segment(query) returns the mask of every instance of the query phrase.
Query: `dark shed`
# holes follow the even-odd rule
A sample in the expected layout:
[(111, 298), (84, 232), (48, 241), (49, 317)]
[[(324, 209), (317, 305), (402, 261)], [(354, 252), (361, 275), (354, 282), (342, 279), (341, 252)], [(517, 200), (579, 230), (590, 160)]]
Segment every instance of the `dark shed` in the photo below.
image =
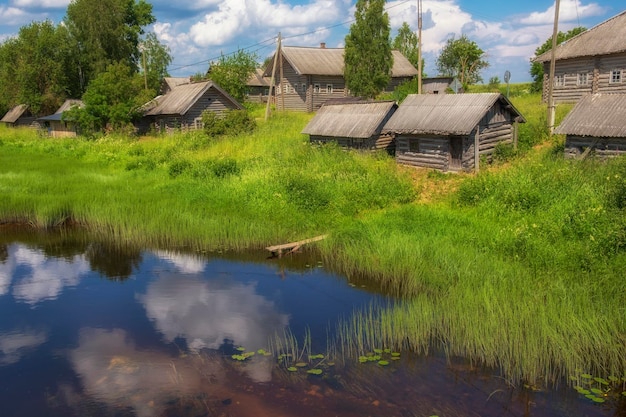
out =
[(7, 112), (0, 121), (0, 122), (12, 127), (26, 126), (30, 126), (34, 122), (36, 118), (29, 110), (29, 106), (25, 104), (20, 105), (16, 106)]
[(591, 153), (601, 156), (613, 156), (626, 154), (626, 94), (594, 94), (583, 97), (566, 116), (554, 133), (566, 135), (565, 148), (565, 157), (574, 158)]
[(490, 157), (498, 143), (517, 144), (517, 122), (525, 122), (523, 117), (506, 97), (499, 93), (485, 93), (483, 94), (449, 94), (439, 95), (431, 94), (409, 95), (400, 106), (383, 129), (383, 133), (394, 134), (396, 144), (396, 158), (399, 163), (448, 171), (469, 171), (478, 169), (481, 156)]
[(362, 149), (383, 149), (393, 154), (394, 146), (391, 135), (381, 135), (382, 128), (398, 107), (394, 101), (355, 101), (342, 104), (326, 104), (319, 109), (316, 114), (303, 130), (302, 133), (310, 135), (310, 141), (316, 143), (335, 142), (344, 147)]

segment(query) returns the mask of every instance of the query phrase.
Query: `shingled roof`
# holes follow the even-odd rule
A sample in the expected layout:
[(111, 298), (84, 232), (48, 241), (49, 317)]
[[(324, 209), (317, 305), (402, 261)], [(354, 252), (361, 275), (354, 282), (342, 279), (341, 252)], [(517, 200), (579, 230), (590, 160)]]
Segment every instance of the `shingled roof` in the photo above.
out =
[(357, 138), (367, 139), (381, 132), (384, 121), (397, 109), (397, 104), (392, 101), (363, 101), (344, 104), (334, 104), (330, 105), (326, 104), (319, 109), (315, 115), (301, 133), (318, 136)]
[[(344, 70), (344, 48), (295, 47), (283, 46), (281, 50), (282, 54), (285, 59), (294, 69), (298, 75), (313, 75), (336, 76), (343, 76)], [(392, 77), (412, 77), (418, 74), (417, 70), (400, 51), (392, 51), (393, 58)], [(272, 65), (268, 65), (268, 67), (265, 71), (264, 76), (271, 76), (272, 69)]]
[(626, 94), (604, 94), (603, 93), (585, 95), (574, 107), (563, 120), (554, 133), (582, 136), (605, 137), (626, 137)]
[(411, 94), (405, 99), (383, 129), (383, 132), (392, 132), (398, 134), (424, 134), (447, 135), (469, 135), (480, 121), (495, 104), (499, 101), (512, 112), (512, 116), (519, 122), (525, 122), (525, 120), (506, 97), (499, 93), (482, 93), (480, 94)]
[[(201, 82), (176, 85), (171, 91), (164, 95), (155, 98), (152, 102), (157, 104), (144, 114), (149, 116), (166, 115), (184, 115), (200, 98), (205, 92), (212, 88), (218, 91), (224, 98), (232, 103), (236, 109), (240, 109), (244, 108), (240, 104), (220, 87), (216, 84), (210, 81)], [(149, 106), (145, 104), (144, 109)]]
[[(573, 58), (613, 54), (626, 52), (626, 10), (619, 14), (572, 38), (558, 45), (555, 51), (555, 60), (561, 60)], [(535, 62), (546, 62), (551, 60), (551, 51), (548, 51), (534, 58)]]

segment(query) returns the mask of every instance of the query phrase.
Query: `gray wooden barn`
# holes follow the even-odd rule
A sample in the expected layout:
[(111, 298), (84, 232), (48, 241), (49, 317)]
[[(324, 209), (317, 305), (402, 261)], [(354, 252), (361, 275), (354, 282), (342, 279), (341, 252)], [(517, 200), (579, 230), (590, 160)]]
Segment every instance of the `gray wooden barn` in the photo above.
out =
[[(626, 93), (626, 10), (619, 14), (580, 34), (557, 46), (555, 50), (555, 74), (553, 86), (553, 97), (555, 102), (575, 102), (587, 94), (600, 93)], [(533, 59), (534, 61), (542, 63), (544, 68), (543, 99), (547, 101), (549, 86), (549, 75), (551, 56), (551, 50)]]
[(602, 157), (622, 155), (626, 155), (626, 94), (594, 94), (583, 97), (568, 114), (557, 128), (554, 133), (566, 135), (565, 146), (565, 158), (580, 158), (592, 153)]
[[(276, 109), (286, 109), (312, 112), (318, 109), (328, 100), (350, 96), (345, 83), (344, 74), (344, 48), (326, 48), (323, 43), (320, 48), (310, 47), (293, 47), (285, 46), (281, 48), (282, 64), (280, 59), (275, 72), (276, 98)], [(385, 91), (392, 91), (399, 84), (412, 78), (417, 75), (417, 69), (398, 51), (392, 51), (393, 57), (392, 78)], [(271, 63), (266, 69), (264, 76), (271, 77), (273, 70), (273, 56)]]
[(328, 103), (322, 106), (301, 133), (309, 134), (311, 143), (321, 143), (336, 142), (342, 147), (359, 149), (376, 150), (385, 150), (389, 153), (393, 153), (394, 149), (393, 137), (389, 134), (381, 134), (383, 127), (397, 109), (397, 104), (392, 101), (356, 101), (345, 103)]
[(383, 133), (394, 134), (396, 144), (396, 159), (398, 163), (447, 171), (467, 171), (478, 170), (481, 156), (490, 157), (498, 143), (517, 145), (517, 123), (526, 121), (506, 97), (499, 93), (484, 93), (482, 94), (452, 94), (438, 95), (432, 94), (408, 95), (383, 129)]
[(29, 110), (29, 106), (25, 104), (20, 105), (16, 106), (10, 110), (4, 115), (0, 121), (0, 123), (3, 123), (11, 127), (30, 126), (34, 122), (36, 118)]
[(78, 125), (65, 117), (64, 116), (65, 112), (75, 107), (83, 107), (84, 103), (80, 100), (76, 99), (67, 99), (57, 110), (54, 114), (38, 118), (36, 121), (42, 129), (46, 131), (49, 136), (57, 138), (75, 137), (80, 133)]
[(427, 94), (445, 94), (449, 92), (456, 93), (460, 91), (454, 91), (456, 85), (460, 86), (460, 82), (454, 77), (441, 76), (439, 77), (430, 77), (422, 79), (422, 93)]
[(221, 114), (228, 110), (242, 110), (242, 106), (219, 86), (211, 81), (202, 82), (179, 84), (174, 86), (166, 94), (157, 97), (142, 107), (144, 115), (137, 127), (140, 133), (145, 133), (151, 126), (160, 131), (166, 131), (179, 129), (186, 130), (202, 128), (202, 113), (207, 110)]
[(247, 92), (246, 93), (246, 100), (252, 102), (263, 103), (267, 102), (269, 95), (270, 77), (263, 77), (264, 70), (258, 67), (249, 77), (246, 83)]

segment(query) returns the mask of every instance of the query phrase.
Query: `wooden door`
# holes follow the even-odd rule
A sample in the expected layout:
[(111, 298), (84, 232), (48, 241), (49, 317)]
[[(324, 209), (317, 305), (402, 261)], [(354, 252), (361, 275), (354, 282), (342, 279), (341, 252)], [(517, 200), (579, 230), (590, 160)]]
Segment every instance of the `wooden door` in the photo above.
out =
[(458, 171), (462, 169), (462, 157), (463, 153), (462, 138), (463, 137), (453, 136), (450, 139), (450, 158), (449, 169), (454, 171)]

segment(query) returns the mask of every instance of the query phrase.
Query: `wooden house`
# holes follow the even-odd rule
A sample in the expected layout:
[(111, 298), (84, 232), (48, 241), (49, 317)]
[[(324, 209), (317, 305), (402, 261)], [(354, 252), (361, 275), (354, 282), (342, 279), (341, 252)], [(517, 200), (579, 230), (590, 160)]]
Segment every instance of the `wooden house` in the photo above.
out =
[(12, 127), (29, 126), (35, 121), (36, 117), (29, 111), (29, 106), (25, 104), (20, 105), (16, 106), (7, 112), (0, 121), (0, 123), (4, 123), (8, 126)]
[[(559, 45), (555, 50), (555, 74), (553, 86), (553, 98), (555, 102), (576, 102), (582, 97), (588, 94), (603, 93), (626, 93), (626, 11), (623, 12), (574, 37)], [(551, 56), (551, 50), (533, 59), (534, 61), (542, 63), (544, 68), (543, 97), (546, 102), (549, 90), (549, 76)]]
[(202, 128), (202, 113), (207, 110), (220, 114), (228, 110), (242, 110), (242, 106), (219, 86), (211, 81), (180, 84), (175, 86), (165, 94), (157, 97), (142, 107), (144, 115), (137, 127), (140, 133), (145, 133), (151, 126), (160, 131), (179, 129), (184, 130)]
[(383, 129), (383, 133), (394, 134), (396, 144), (396, 159), (398, 163), (447, 171), (467, 171), (478, 170), (480, 158), (484, 156), (489, 158), (498, 143), (517, 144), (517, 123), (526, 121), (505, 96), (499, 93), (484, 93), (482, 94), (450, 94), (438, 95), (432, 94), (408, 95)]
[[(281, 109), (286, 109), (312, 112), (318, 109), (328, 100), (350, 96), (344, 77), (344, 48), (326, 48), (323, 43), (320, 48), (308, 47), (295, 47), (285, 46), (281, 48), (280, 54), (281, 58), (274, 73), (276, 89), (276, 108)], [(392, 78), (385, 91), (392, 91), (395, 87), (403, 82), (411, 79), (417, 75), (417, 69), (398, 51), (392, 51), (393, 57)], [(271, 78), (273, 70), (273, 57), (271, 63), (266, 69), (264, 75)]]
[(301, 133), (309, 134), (311, 143), (320, 143), (337, 142), (341, 147), (372, 150), (385, 150), (389, 153), (393, 153), (394, 149), (393, 137), (389, 134), (385, 135), (381, 134), (383, 127), (398, 107), (394, 101), (355, 101), (346, 103), (327, 103), (322, 106)]
[(583, 97), (568, 114), (557, 128), (554, 133), (566, 135), (565, 146), (565, 158), (577, 158), (585, 156), (591, 153), (603, 157), (621, 155), (626, 155), (626, 94), (594, 94)]
[(69, 99), (64, 102), (54, 114), (38, 118), (37, 122), (42, 129), (46, 130), (49, 136), (57, 138), (70, 137), (75, 137), (80, 133), (77, 125), (70, 120), (64, 117), (64, 113), (74, 107), (83, 107), (84, 103), (80, 100), (74, 99)]
[(267, 102), (268, 97), (269, 97), (270, 77), (264, 77), (264, 70), (258, 67), (252, 75), (249, 78), (246, 84), (247, 89), (246, 100), (252, 102), (263, 103)]

